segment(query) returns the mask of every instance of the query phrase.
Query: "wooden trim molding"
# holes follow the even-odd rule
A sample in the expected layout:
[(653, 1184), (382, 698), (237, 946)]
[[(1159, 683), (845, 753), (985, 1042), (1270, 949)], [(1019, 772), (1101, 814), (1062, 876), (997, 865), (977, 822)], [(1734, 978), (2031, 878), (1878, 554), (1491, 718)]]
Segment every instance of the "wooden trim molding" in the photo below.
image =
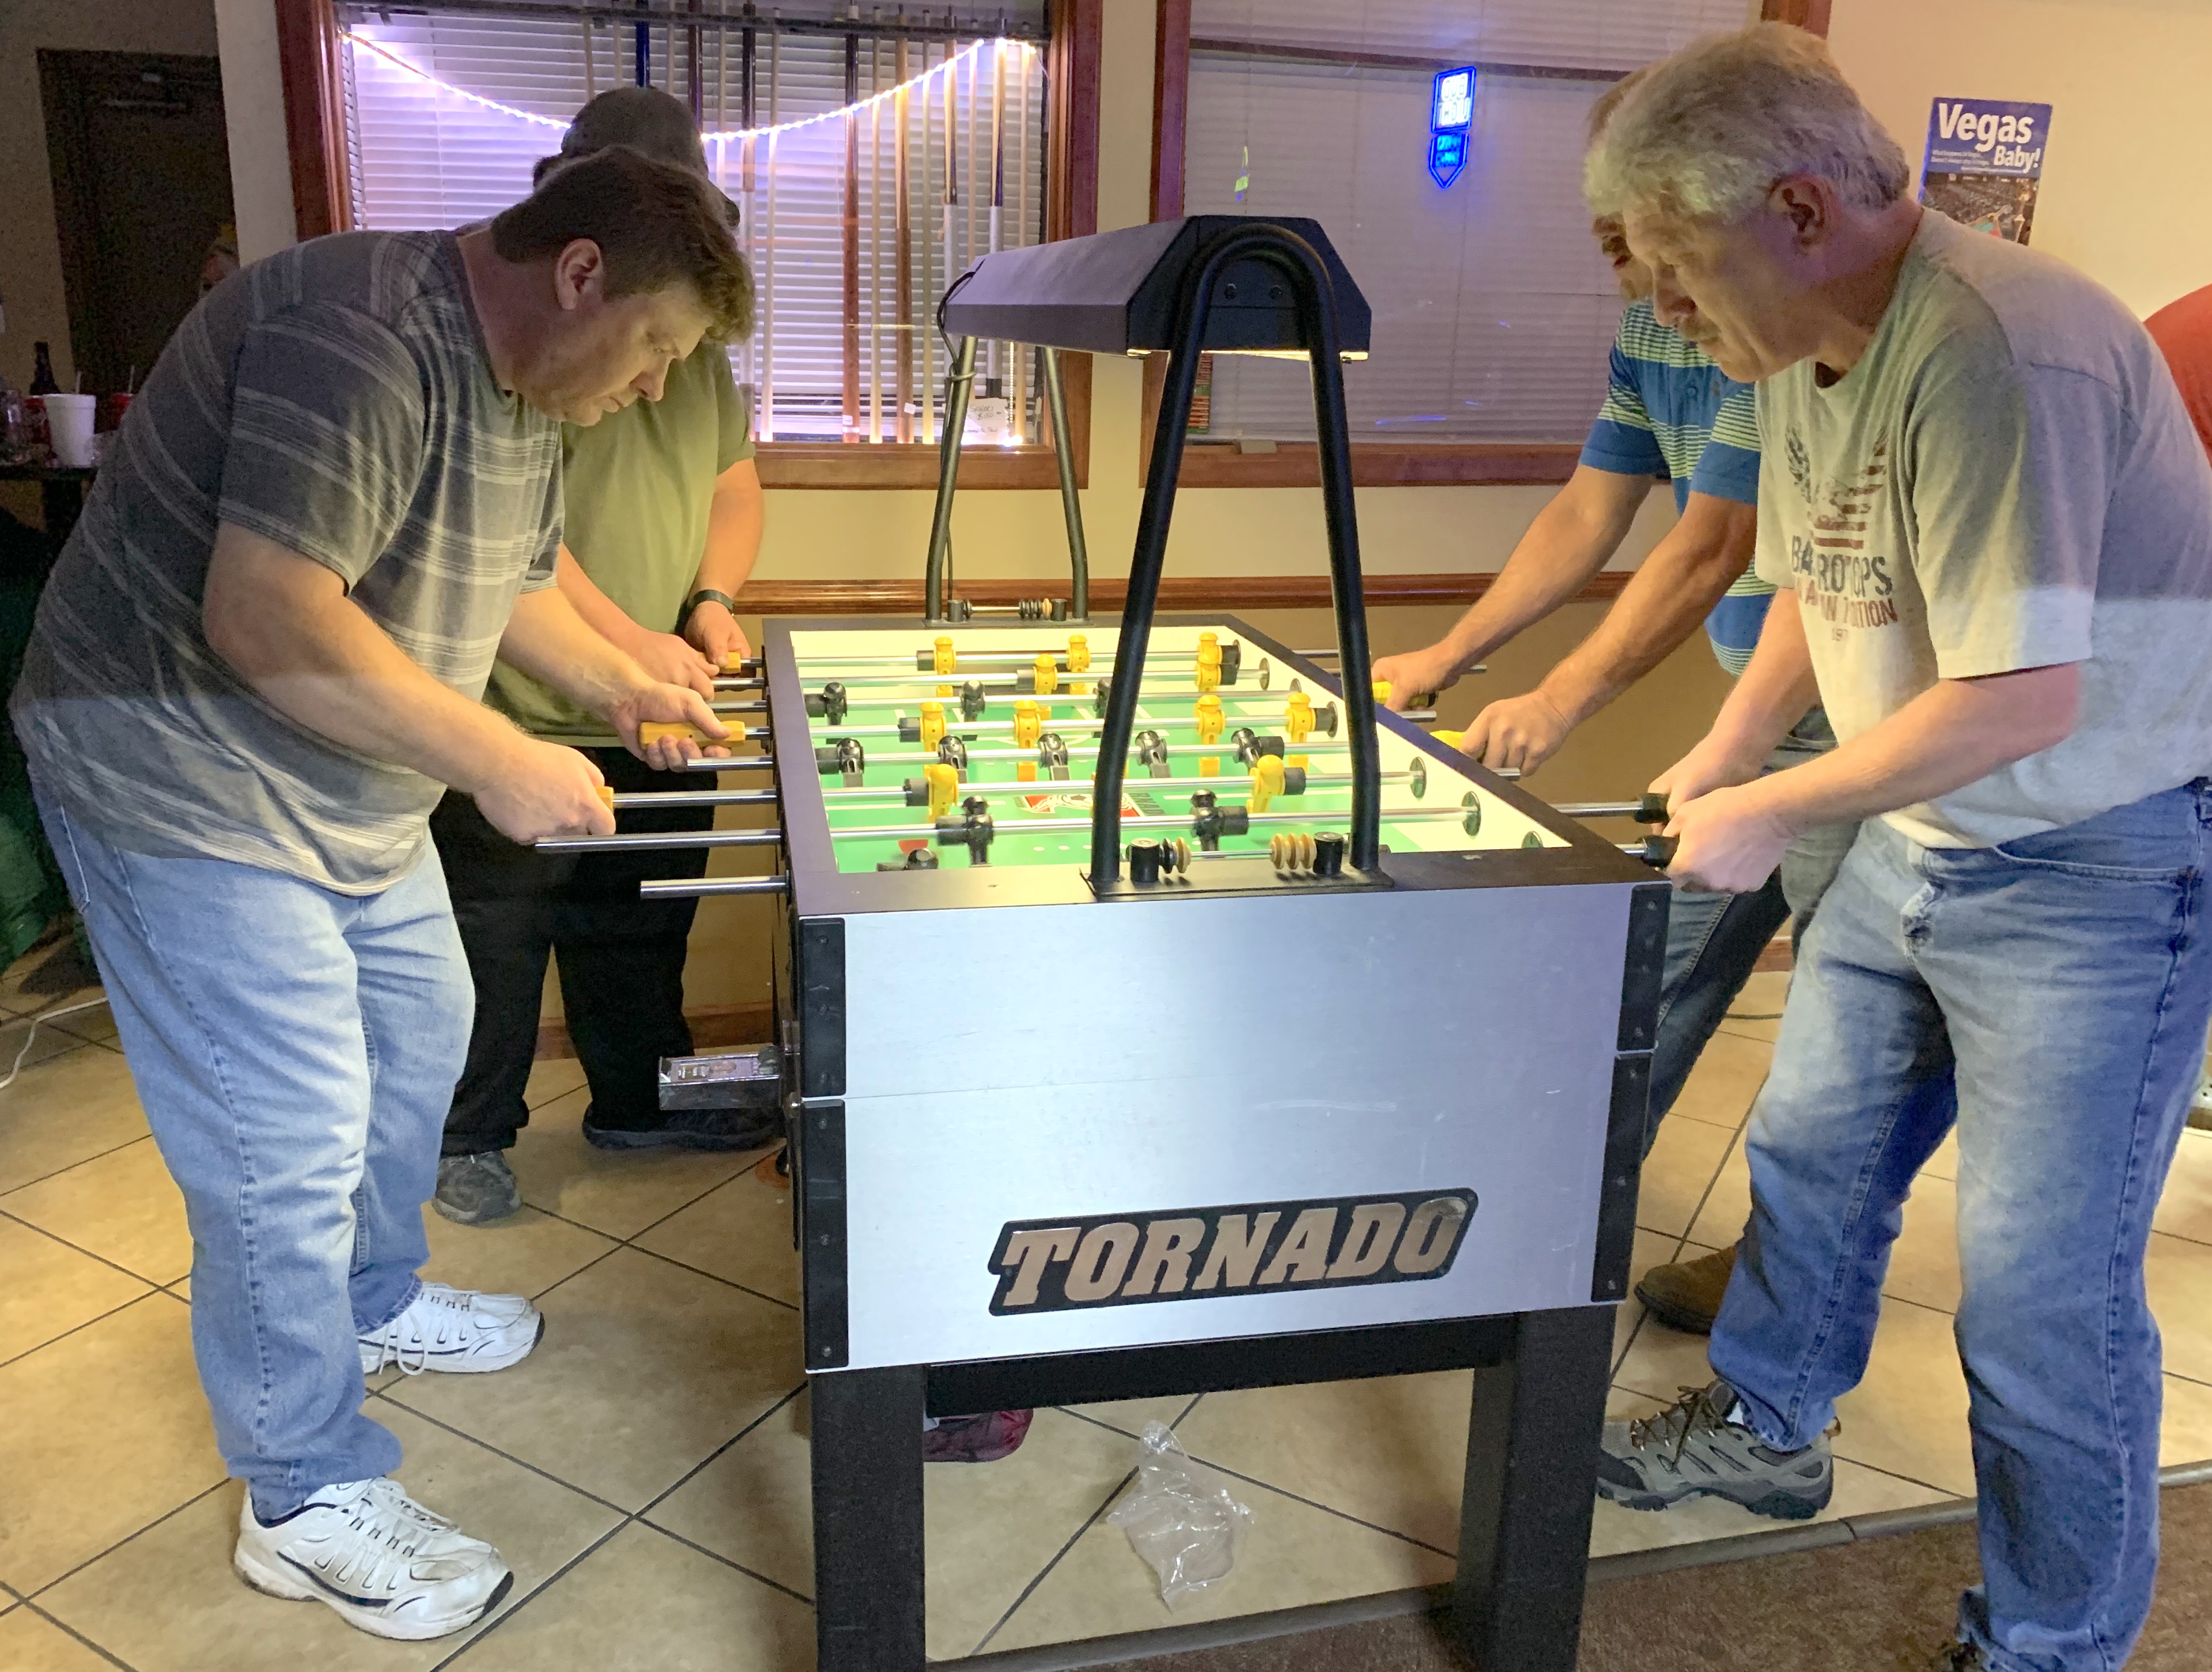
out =
[[(684, 1016), (691, 1031), (695, 1050), (710, 1050), (774, 1043), (775, 1015), (771, 1006), (705, 1006), (684, 1010)], [(541, 1019), (535, 1052), (537, 1060), (575, 1057), (576, 1052), (563, 1018)]]
[[(939, 481), (939, 453), (936, 444), (848, 446), (835, 441), (761, 444), (755, 459), (763, 486), (774, 489), (934, 489)], [(971, 448), (963, 452), (958, 483), (960, 489), (1029, 489), (1058, 490), (1058, 476), (1050, 447)], [(1081, 364), (1088, 384), (1088, 356), (1070, 356), (1062, 367), (1069, 388), (1070, 426), (1083, 439), (1076, 415), (1075, 368)], [(1075, 454), (1078, 486), (1088, 487), (1087, 460), (1080, 450)]]
[(351, 196), (344, 124), (343, 46), (332, 0), (275, 0), (275, 14), (297, 235), (302, 240), (351, 228)]
[[(1578, 445), (1541, 443), (1398, 444), (1376, 442), (1358, 444), (1352, 448), (1354, 483), (1359, 487), (1462, 485), (1556, 484), (1565, 483), (1575, 470), (1582, 452)], [(1234, 444), (1194, 442), (1187, 445), (1178, 479), (1179, 487), (1319, 487), (1318, 450), (1313, 444), (1279, 444), (1272, 453), (1243, 453)], [(1149, 473), (1149, 447), (1140, 459), (1140, 480)]]
[(1762, 0), (1761, 21), (1778, 21), (1791, 24), (1825, 38), (1829, 31), (1832, 0)]
[[(918, 579), (807, 581), (755, 579), (747, 583), (738, 601), (742, 614), (763, 617), (921, 617), (924, 584)], [(1169, 611), (1332, 607), (1327, 575), (1170, 576), (1160, 580), (1158, 608)], [(1468, 605), (1480, 598), (1498, 578), (1493, 572), (1367, 575), (1363, 577), (1364, 601), (1370, 608)], [(1026, 599), (1065, 595), (1066, 581), (1057, 576), (1021, 580), (963, 579), (956, 588), (959, 596), (977, 605), (1007, 606)], [(1123, 607), (1126, 580), (1093, 576), (1091, 594), (1094, 612), (1109, 616)], [(1630, 571), (1602, 571), (1577, 595), (1577, 601), (1605, 601), (1619, 597)]]

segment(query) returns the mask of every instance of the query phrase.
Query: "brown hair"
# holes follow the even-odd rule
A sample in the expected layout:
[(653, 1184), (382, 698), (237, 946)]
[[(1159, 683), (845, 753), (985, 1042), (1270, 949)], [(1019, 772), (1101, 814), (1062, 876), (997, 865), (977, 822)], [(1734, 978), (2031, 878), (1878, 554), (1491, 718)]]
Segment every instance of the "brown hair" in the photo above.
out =
[(503, 260), (523, 262), (550, 257), (580, 239), (597, 243), (606, 264), (607, 295), (616, 297), (660, 290), (678, 283), (689, 283), (710, 315), (708, 335), (725, 342), (750, 333), (754, 299), (750, 272), (731, 231), (723, 199), (705, 180), (690, 171), (655, 161), (628, 147), (612, 146), (550, 171), (530, 197), (504, 210), (490, 222), (495, 250)]

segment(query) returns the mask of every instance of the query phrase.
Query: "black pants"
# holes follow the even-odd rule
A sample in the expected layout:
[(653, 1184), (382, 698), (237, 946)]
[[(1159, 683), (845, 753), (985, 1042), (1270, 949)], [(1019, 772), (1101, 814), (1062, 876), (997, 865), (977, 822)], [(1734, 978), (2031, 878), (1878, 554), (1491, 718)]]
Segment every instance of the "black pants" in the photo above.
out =
[[(683, 1015), (683, 973), (696, 900), (643, 901), (637, 885), (646, 879), (702, 876), (708, 849), (544, 854), (511, 842), (486, 822), (471, 797), (449, 791), (430, 819), (476, 990), (476, 1014), (468, 1054), (447, 1123), (442, 1152), (452, 1156), (510, 1147), (527, 1118), (526, 1089), (536, 1048), (548, 954), (556, 951), (567, 1027), (590, 1085), (590, 1121), (601, 1128), (641, 1129), (659, 1124), (658, 1063), (660, 1057), (690, 1054), (693, 1041)], [(609, 784), (618, 791), (697, 788), (695, 775), (655, 772), (620, 748), (589, 750)], [(626, 811), (620, 819), (624, 832), (696, 830), (712, 827), (713, 808)]]

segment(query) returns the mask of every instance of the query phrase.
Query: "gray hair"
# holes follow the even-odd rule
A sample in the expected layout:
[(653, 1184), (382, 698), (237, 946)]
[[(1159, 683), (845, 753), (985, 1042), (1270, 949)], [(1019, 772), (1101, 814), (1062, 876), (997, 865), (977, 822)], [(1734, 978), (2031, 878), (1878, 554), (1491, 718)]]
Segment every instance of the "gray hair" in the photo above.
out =
[(1904, 150), (1868, 111), (1818, 38), (1788, 24), (1764, 23), (1698, 41), (1651, 66), (1612, 113), (1586, 157), (1583, 189), (1593, 211), (1603, 216), (1640, 208), (1674, 218), (1736, 221), (1757, 210), (1777, 181), (1798, 173), (1831, 181), (1844, 202), (1868, 210), (1883, 209), (1900, 198), (1911, 181)]

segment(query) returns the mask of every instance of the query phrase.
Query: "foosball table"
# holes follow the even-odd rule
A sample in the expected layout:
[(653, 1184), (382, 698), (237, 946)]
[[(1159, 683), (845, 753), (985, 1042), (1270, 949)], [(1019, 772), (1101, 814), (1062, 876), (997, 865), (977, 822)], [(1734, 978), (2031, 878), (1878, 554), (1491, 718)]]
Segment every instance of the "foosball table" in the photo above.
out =
[[(1194, 345), (1211, 345), (1203, 300), (1231, 277), (1279, 281), (1293, 339), (1312, 345), (1317, 393), (1334, 378), (1344, 296), (1311, 226), (1177, 222), (1011, 254), (1054, 257), (1056, 295), (1081, 290), (1066, 252), (1142, 234), (1149, 245), (1107, 252), (1122, 277), (1182, 261), (1176, 353), (1126, 608), (1119, 617), (963, 621), (933, 595), (932, 620), (768, 622), (744, 754), (696, 763), (703, 797), (775, 804), (778, 828), (603, 842), (780, 847), (781, 874), (645, 885), (647, 894), (781, 894), (781, 1059), (811, 1390), (819, 1663), (826, 1672), (916, 1672), (925, 1663), (922, 1431), (927, 1417), (1463, 1367), (1474, 1371), (1455, 1614), (1480, 1663), (1499, 1672), (1571, 1672), (1575, 1653), (1614, 1305), (1626, 1296), (1668, 886), (1638, 856), (1593, 833), (1541, 801), (1376, 704), (1369, 683), (1347, 470), (1325, 473), (1342, 677), (1231, 617), (1153, 618), (1158, 570)], [(969, 333), (1094, 348), (1077, 325), (991, 315), (994, 255), (980, 267)]]

